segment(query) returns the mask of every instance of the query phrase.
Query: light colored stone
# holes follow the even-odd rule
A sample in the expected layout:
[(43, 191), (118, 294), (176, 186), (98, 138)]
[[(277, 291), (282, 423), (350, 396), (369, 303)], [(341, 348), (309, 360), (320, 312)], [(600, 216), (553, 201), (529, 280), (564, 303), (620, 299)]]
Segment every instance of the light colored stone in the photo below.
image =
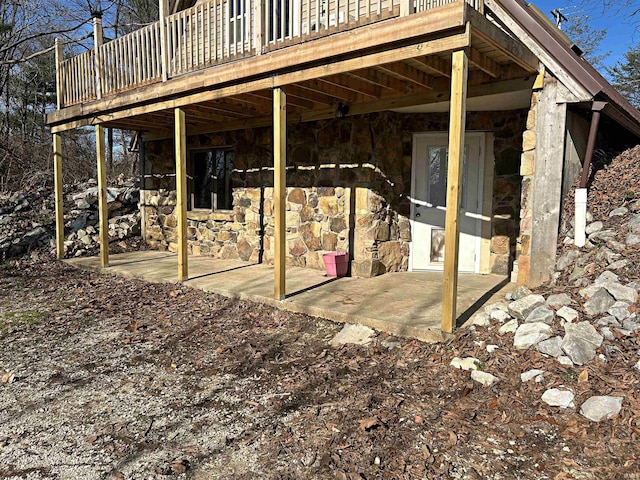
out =
[(537, 350), (541, 353), (553, 357), (558, 357), (562, 355), (561, 342), (562, 344), (562, 337), (556, 336), (540, 342), (536, 346)]
[(346, 323), (341, 331), (334, 336), (330, 342), (331, 346), (335, 346), (348, 343), (352, 344), (365, 345), (371, 342), (372, 338), (375, 334), (374, 330), (365, 326), (357, 324), (350, 324)]
[(508, 304), (505, 302), (499, 302), (488, 305), (484, 309), (487, 314), (491, 314), (493, 311), (497, 310), (501, 310), (507, 312), (508, 308)]
[(473, 319), (472, 324), (473, 325), (481, 327), (486, 327), (490, 325), (490, 320), (489, 316), (485, 313), (483, 312), (479, 312), (481, 313), (476, 314)]
[(609, 282), (618, 282), (619, 277), (618, 276), (618, 275), (614, 273), (609, 271), (604, 271), (594, 282), (595, 285), (599, 285), (601, 286)]
[(608, 309), (607, 313), (613, 316), (620, 321), (630, 316), (631, 313), (629, 309), (630, 304), (626, 302), (617, 301)]
[(536, 308), (545, 304), (545, 299), (541, 295), (533, 294), (521, 298), (508, 304), (508, 311), (511, 316), (518, 319), (523, 320)]
[(604, 396), (592, 396), (581, 405), (580, 412), (582, 415), (592, 421), (597, 422), (609, 419), (618, 414), (621, 410), (624, 397)]
[(579, 315), (577, 311), (567, 306), (562, 306), (556, 313), (558, 316), (564, 319), (568, 322), (572, 322), (577, 319), (578, 319)]
[(578, 292), (581, 297), (586, 300), (593, 296), (598, 290), (602, 288), (600, 285), (593, 284), (583, 288)]
[(540, 306), (533, 310), (526, 318), (525, 322), (529, 323), (538, 322), (542, 322), (548, 324), (552, 324), (555, 316), (553, 311), (546, 306)]
[(564, 355), (561, 355), (557, 357), (557, 360), (561, 365), (566, 366), (572, 367), (574, 365), (572, 361), (568, 356)]
[(615, 303), (615, 299), (604, 288), (600, 287), (584, 304), (584, 308), (587, 315), (598, 315), (604, 313)]
[(534, 130), (527, 130), (523, 132), (523, 152), (527, 152), (535, 149), (536, 145), (536, 134)]
[(562, 408), (574, 407), (573, 401), (575, 397), (571, 391), (567, 390), (562, 390), (557, 388), (553, 388), (545, 391), (543, 394), (541, 399), (550, 406), (554, 406)]
[(591, 234), (602, 230), (604, 226), (603, 222), (599, 221), (596, 221), (586, 226), (585, 231), (586, 235), (590, 235)]
[(556, 265), (556, 269), (561, 271), (566, 269), (568, 267), (573, 264), (576, 258), (580, 256), (580, 252), (576, 250), (570, 250), (558, 258)]
[(471, 370), (471, 379), (485, 386), (491, 386), (498, 382), (499, 378), (487, 372), (476, 370)]
[(514, 340), (514, 347), (519, 350), (527, 349), (551, 337), (552, 333), (551, 327), (545, 323), (539, 322), (534, 322), (532, 323), (525, 323), (519, 326), (515, 333)]
[(634, 246), (640, 244), (640, 234), (634, 233), (630, 233), (626, 236), (625, 240), (625, 244), (628, 246)]
[(542, 381), (542, 376), (545, 372), (544, 370), (536, 369), (532, 369), (521, 374), (521, 382), (525, 383), (535, 378), (536, 380), (534, 381), (538, 382)]
[(584, 321), (575, 324), (569, 323), (565, 324), (565, 336), (561, 344), (562, 349), (571, 359), (576, 364), (583, 365), (589, 362), (595, 357), (596, 349), (602, 344), (603, 338), (589, 322)]
[(629, 264), (629, 260), (625, 259), (620, 259), (622, 260), (618, 260), (611, 263), (607, 266), (607, 269), (612, 270), (618, 270), (625, 267)]
[(521, 285), (520, 284), (512, 293), (511, 291), (511, 296), (513, 300), (518, 300), (532, 294), (531, 290), (525, 286)]
[(454, 357), (451, 362), (450, 365), (456, 368), (468, 371), (469, 370), (479, 370), (481, 362), (477, 359), (473, 357), (468, 357), (462, 358), (458, 357)]
[(605, 340), (611, 341), (615, 341), (616, 338), (614, 334), (611, 330), (610, 327), (602, 327), (600, 330), (601, 335), (603, 336)]
[(612, 210), (609, 214), (609, 217), (619, 216), (623, 216), (626, 215), (629, 211), (627, 207), (622, 206)]
[(486, 351), (490, 354), (492, 353), (500, 347), (498, 345), (490, 344), (486, 346)]
[(606, 282), (603, 286), (617, 301), (621, 301), (626, 302), (632, 304), (636, 302), (638, 298), (638, 292), (633, 288), (626, 286), (613, 282)]
[(518, 322), (516, 319), (512, 319), (514, 320), (509, 321), (503, 325), (499, 328), (498, 333), (500, 335), (504, 335), (508, 333), (511, 333), (516, 331), (518, 327)]
[(490, 319), (496, 320), (502, 323), (503, 323), (512, 319), (512, 318), (506, 311), (502, 310), (497, 310), (492, 311), (490, 315)]
[(565, 293), (561, 293), (559, 294), (553, 294), (548, 297), (546, 301), (546, 304), (551, 307), (560, 307), (570, 305), (572, 301), (571, 297)]

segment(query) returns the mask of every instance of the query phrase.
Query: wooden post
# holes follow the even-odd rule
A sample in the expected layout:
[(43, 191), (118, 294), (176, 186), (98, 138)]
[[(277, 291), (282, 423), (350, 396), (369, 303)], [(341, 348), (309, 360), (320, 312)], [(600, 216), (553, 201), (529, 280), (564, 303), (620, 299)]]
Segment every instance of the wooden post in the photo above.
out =
[(186, 122), (184, 110), (177, 108), (175, 111), (175, 144), (176, 178), (177, 202), (176, 208), (177, 216), (178, 258), (178, 281), (181, 282), (188, 279), (188, 262), (187, 239), (187, 207), (186, 154)]
[(108, 224), (107, 191), (106, 176), (105, 153), (105, 144), (104, 127), (97, 125), (95, 131), (96, 141), (97, 163), (98, 191), (99, 227), (100, 255), (101, 263), (102, 268), (109, 266), (109, 247)]
[(445, 231), (445, 251), (443, 281), (443, 298), (441, 328), (443, 332), (452, 333), (455, 325), (456, 317), (457, 284), (459, 251), (461, 191), (461, 186), (463, 171), (466, 111), (466, 100), (468, 69), (468, 59), (466, 51), (459, 50), (452, 53), (451, 97), (450, 108), (447, 189)]
[(285, 207), (286, 185), (286, 96), (282, 88), (274, 88), (273, 93), (273, 110), (274, 118), (273, 122), (274, 142), (274, 188), (273, 195), (275, 224), (274, 239), (274, 299), (279, 300), (284, 300), (286, 295), (285, 281), (286, 277), (285, 265), (286, 257), (286, 226)]
[(58, 259), (62, 259), (64, 255), (64, 215), (62, 169), (62, 149), (61, 134), (53, 134), (54, 173), (55, 203), (56, 235), (56, 253)]
[(103, 45), (103, 33), (102, 18), (96, 13), (93, 18), (94, 53), (95, 71), (96, 76), (95, 81), (96, 95), (97, 99), (102, 99), (102, 77), (101, 68), (102, 70), (101, 51), (100, 47)]
[(57, 37), (55, 40), (55, 55), (56, 77), (56, 95), (57, 109), (60, 110), (63, 105), (63, 82), (61, 68), (61, 64), (63, 61), (63, 48), (61, 40)]
[(167, 81), (168, 77), (169, 64), (168, 57), (167, 32), (166, 18), (168, 14), (169, 7), (168, 0), (159, 0), (159, 11), (160, 33), (160, 42), (161, 66), (162, 82)]
[(411, 13), (412, 2), (413, 4), (412, 0), (400, 0), (400, 16), (407, 16)]

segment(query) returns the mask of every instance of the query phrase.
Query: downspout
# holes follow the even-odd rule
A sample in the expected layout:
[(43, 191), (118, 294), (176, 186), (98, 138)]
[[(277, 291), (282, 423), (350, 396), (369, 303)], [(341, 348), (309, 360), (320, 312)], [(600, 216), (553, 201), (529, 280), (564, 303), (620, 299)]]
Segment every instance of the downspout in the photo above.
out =
[(586, 233), (587, 195), (587, 187), (598, 128), (601, 112), (608, 103), (595, 100), (592, 104), (592, 116), (582, 172), (579, 187), (575, 192), (575, 210), (574, 233), (574, 242), (576, 246), (583, 247), (586, 242)]

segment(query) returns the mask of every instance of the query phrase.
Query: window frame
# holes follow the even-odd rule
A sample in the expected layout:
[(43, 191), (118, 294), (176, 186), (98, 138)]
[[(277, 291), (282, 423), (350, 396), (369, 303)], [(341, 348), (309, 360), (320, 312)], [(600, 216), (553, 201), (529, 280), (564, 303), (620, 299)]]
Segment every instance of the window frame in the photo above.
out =
[[(232, 162), (235, 163), (235, 146), (224, 145), (226, 146), (202, 147), (189, 149), (187, 164), (187, 211), (200, 212), (233, 212), (233, 187), (232, 176), (234, 168), (233, 163), (226, 181), (228, 190), (228, 196), (230, 208), (217, 208), (218, 200), (217, 198), (218, 194), (215, 189), (214, 183), (216, 179), (215, 174), (209, 179), (209, 190), (211, 197), (211, 208), (205, 207), (195, 207), (195, 167), (196, 161), (195, 156), (199, 153), (212, 152), (217, 156), (217, 152), (224, 152), (225, 158), (225, 167), (228, 161), (227, 156), (230, 152), (232, 155)], [(227, 168), (223, 169), (227, 172)]]

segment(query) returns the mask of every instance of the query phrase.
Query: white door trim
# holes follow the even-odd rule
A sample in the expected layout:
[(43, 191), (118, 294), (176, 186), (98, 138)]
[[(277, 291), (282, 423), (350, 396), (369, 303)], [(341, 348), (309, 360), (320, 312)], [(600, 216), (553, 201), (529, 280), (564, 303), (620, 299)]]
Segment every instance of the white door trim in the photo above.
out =
[[(479, 138), (480, 152), (478, 178), (478, 214), (473, 214), (473, 218), (477, 218), (475, 235), (476, 237), (476, 252), (474, 264), (474, 273), (480, 273), (481, 269), (482, 251), (482, 228), (484, 207), (483, 203), (484, 195), (485, 160), (486, 132), (472, 132), (465, 133), (465, 141), (469, 138)], [(414, 251), (413, 244), (415, 232), (414, 218), (415, 214), (415, 197), (416, 179), (417, 139), (447, 135), (447, 131), (441, 131), (437, 132), (414, 132), (412, 140), (412, 157), (411, 180), (410, 213), (409, 217), (411, 236), (411, 242), (409, 242), (409, 271), (414, 271)], [(434, 268), (435, 272), (443, 268)]]

